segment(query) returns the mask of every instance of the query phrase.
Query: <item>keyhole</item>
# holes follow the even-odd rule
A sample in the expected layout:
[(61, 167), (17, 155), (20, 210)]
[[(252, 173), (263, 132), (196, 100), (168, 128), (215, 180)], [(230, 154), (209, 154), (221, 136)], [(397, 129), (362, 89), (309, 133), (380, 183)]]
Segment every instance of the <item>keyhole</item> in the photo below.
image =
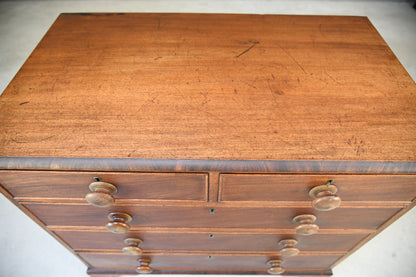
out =
[(100, 182), (101, 180), (101, 178), (97, 177), (93, 177), (93, 178), (96, 182)]
[(211, 214), (215, 214), (216, 210), (215, 212), (215, 209), (211, 208), (213, 209), (209, 209), (209, 213)]
[(214, 234), (209, 234), (209, 238), (214, 238)]

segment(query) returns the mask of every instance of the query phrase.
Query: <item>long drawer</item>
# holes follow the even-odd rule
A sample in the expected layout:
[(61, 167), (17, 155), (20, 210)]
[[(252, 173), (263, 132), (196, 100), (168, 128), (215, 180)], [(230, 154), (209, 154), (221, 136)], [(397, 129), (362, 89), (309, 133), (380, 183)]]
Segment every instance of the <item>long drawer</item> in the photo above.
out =
[(259, 207), (255, 208), (235, 207), (216, 207), (213, 213), (211, 208), (200, 206), (151, 206), (131, 205), (113, 206), (109, 208), (99, 208), (88, 205), (80, 205), (62, 204), (58, 205), (44, 204), (25, 204), (25, 206), (47, 225), (94, 226), (104, 226), (108, 222), (107, 213), (112, 212), (124, 212), (129, 214), (134, 218), (129, 224), (133, 227), (141, 227), (202, 228), (206, 227), (215, 228), (275, 228), (292, 229), (296, 226), (292, 221), (292, 217), (302, 214), (312, 213), (318, 217), (316, 223), (323, 229), (369, 229), (374, 230), (401, 209), (399, 208), (366, 208), (364, 214), (360, 208), (341, 208), (328, 212), (322, 212), (316, 211), (311, 208), (277, 208)]
[(99, 231), (67, 231), (59, 230), (54, 232), (75, 250), (89, 249), (102, 250), (120, 250), (127, 245), (122, 242), (127, 238), (138, 238), (143, 241), (139, 246), (145, 251), (151, 250), (188, 251), (277, 251), (282, 247), (277, 243), (283, 239), (295, 238), (298, 242), (296, 247), (303, 251), (348, 251), (361, 240), (366, 237), (369, 233), (331, 234), (316, 234), (312, 236), (302, 236), (291, 234), (270, 234), (236, 233), (208, 232), (204, 233), (198, 232), (192, 232), (182, 233), (169, 231), (165, 232), (131, 231), (126, 234), (114, 234), (105, 230)]
[[(217, 270), (221, 269), (232, 270), (264, 270), (265, 275), (268, 267), (267, 263), (270, 259), (274, 259), (276, 256), (258, 255), (208, 255), (195, 254), (191, 255), (177, 254), (173, 255), (169, 254), (164, 254), (160, 255), (145, 255), (151, 260), (150, 265), (154, 270)], [(137, 256), (129, 256), (121, 254), (107, 253), (77, 253), (94, 268), (107, 269), (127, 269), (134, 270), (138, 265)], [(285, 260), (281, 265), (286, 269), (315, 269), (320, 270), (327, 269), (342, 256), (336, 255), (332, 255), (302, 256), (301, 255)]]

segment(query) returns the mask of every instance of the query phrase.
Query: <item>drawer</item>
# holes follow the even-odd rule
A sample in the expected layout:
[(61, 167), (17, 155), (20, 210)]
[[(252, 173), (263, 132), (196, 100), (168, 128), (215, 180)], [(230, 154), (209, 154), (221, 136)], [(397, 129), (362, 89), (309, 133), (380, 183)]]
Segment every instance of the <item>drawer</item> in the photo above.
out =
[(65, 231), (56, 231), (54, 232), (75, 250), (87, 249), (104, 250), (120, 250), (127, 245), (123, 242), (125, 238), (139, 238), (144, 241), (139, 245), (144, 251), (153, 250), (170, 250), (193, 251), (278, 251), (281, 247), (278, 243), (281, 239), (295, 238), (299, 243), (295, 246), (302, 251), (348, 251), (369, 234), (316, 234), (312, 236), (283, 235), (275, 234), (234, 234), (213, 232), (201, 233), (147, 232), (131, 231), (127, 234), (120, 235), (111, 233), (107, 231), (95, 232)]
[(329, 180), (333, 180), (333, 184), (337, 186), (339, 195), (343, 201), (411, 201), (416, 195), (416, 175), (290, 175), (268, 174), (220, 174), (220, 201), (311, 201), (308, 193), (311, 188), (315, 186), (326, 184)]
[(95, 181), (94, 177), (99, 177), (102, 181), (111, 183), (117, 186), (118, 192), (113, 196), (117, 199), (171, 200), (187, 200), (206, 201), (208, 188), (206, 174), (192, 173), (134, 173), (112, 172), (65, 172), (43, 171), (6, 171), (0, 171), (0, 184), (6, 189), (15, 197), (42, 197), (65, 198), (84, 198), (86, 194), (90, 192), (88, 185)]
[(375, 229), (401, 209), (395, 208), (339, 208), (330, 212), (320, 212), (312, 209), (296, 208), (243, 208), (219, 207), (215, 208), (215, 214), (211, 214), (209, 208), (198, 206), (145, 206), (137, 205), (115, 206), (108, 208), (99, 208), (88, 205), (79, 205), (63, 204), (59, 205), (41, 204), (25, 204), (37, 217), (47, 225), (88, 226), (104, 226), (108, 222), (107, 215), (110, 211), (125, 212), (133, 216), (133, 221), (129, 224), (133, 227), (145, 227), (202, 228), (206, 227), (217, 228), (276, 228), (293, 229), (295, 225), (291, 221), (294, 216), (301, 214), (313, 213), (318, 217), (316, 224), (325, 229)]
[[(271, 259), (275, 258), (274, 256), (256, 255), (217, 255), (213, 254), (201, 255), (196, 254), (190, 255), (177, 254), (173, 255), (162, 255), (145, 255), (151, 259), (150, 266), (155, 270), (168, 270), (172, 269), (189, 270), (214, 270), (222, 269), (231, 270), (267, 270), (267, 262)], [(107, 269), (135, 269), (138, 265), (137, 256), (130, 256), (122, 254), (92, 253), (77, 253), (94, 268)], [(336, 255), (303, 256), (299, 255), (286, 260), (282, 263), (282, 267), (289, 269), (327, 269), (342, 256)]]

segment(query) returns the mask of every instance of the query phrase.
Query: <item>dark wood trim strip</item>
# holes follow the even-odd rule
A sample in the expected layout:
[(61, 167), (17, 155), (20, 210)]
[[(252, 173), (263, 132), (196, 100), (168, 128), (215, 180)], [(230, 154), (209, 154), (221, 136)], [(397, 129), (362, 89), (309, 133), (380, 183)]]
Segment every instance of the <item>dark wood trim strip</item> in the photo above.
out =
[(266, 160), (262, 161), (256, 160), (185, 160), (163, 159), (127, 159), (105, 158), (69, 158), (47, 157), (3, 157), (0, 157), (0, 169), (39, 170), (47, 170), (66, 171), (70, 170), (83, 171), (141, 171), (145, 172), (149, 171), (154, 172), (204, 172), (208, 171), (264, 173), (276, 172), (283, 173), (331, 173), (372, 174), (416, 174), (416, 162), (396, 161), (289, 161)]

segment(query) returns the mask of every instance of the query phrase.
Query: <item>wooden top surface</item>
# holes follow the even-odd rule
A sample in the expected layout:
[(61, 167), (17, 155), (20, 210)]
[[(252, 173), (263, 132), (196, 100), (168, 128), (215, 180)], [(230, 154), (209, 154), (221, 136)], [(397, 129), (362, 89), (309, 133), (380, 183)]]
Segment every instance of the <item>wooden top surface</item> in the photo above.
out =
[(62, 14), (53, 25), (0, 98), (0, 156), (15, 156), (170, 159), (279, 160), (335, 160), (416, 161), (416, 85), (366, 17), (168, 14)]

